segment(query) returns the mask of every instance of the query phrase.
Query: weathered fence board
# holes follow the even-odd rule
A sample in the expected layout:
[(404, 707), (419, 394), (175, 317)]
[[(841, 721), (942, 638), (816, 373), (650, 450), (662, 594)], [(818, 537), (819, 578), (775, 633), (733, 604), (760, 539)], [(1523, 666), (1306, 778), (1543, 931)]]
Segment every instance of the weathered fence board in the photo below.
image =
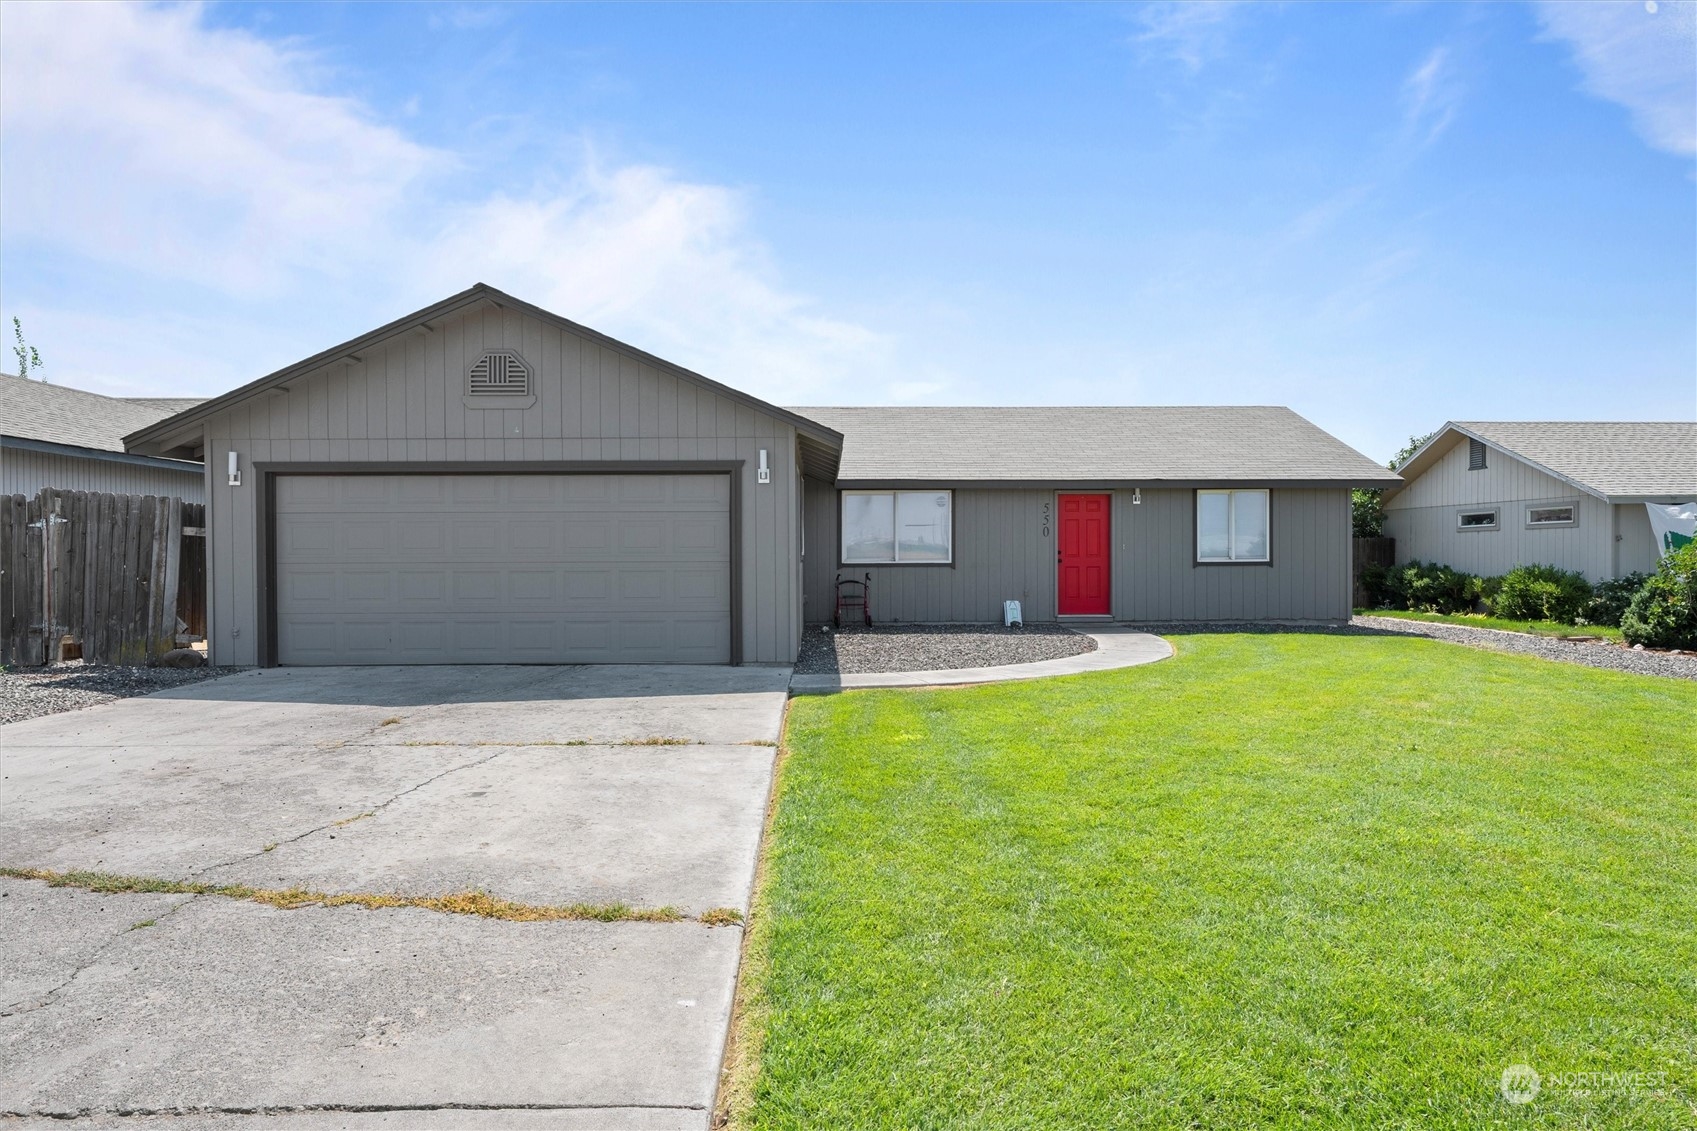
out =
[(60, 639), (67, 635), (76, 640), (86, 661), (145, 665), (176, 646), (180, 620), (188, 634), (205, 635), (205, 536), (185, 536), (185, 525), (204, 531), (204, 506), (162, 496), (130, 496), (45, 489), (33, 498), (0, 495), (0, 663), (33, 667), (58, 658)]
[(1388, 537), (1353, 538), (1352, 553), (1353, 605), (1358, 608), (1368, 607), (1370, 601), (1361, 581), (1363, 570), (1369, 565), (1391, 566), (1395, 564), (1395, 539)]

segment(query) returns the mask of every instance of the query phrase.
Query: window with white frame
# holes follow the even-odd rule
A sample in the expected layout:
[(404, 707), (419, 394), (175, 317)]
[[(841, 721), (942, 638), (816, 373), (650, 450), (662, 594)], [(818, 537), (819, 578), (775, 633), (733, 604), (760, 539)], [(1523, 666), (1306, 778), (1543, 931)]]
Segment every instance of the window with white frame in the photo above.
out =
[(841, 496), (841, 561), (846, 564), (947, 564), (952, 562), (952, 491), (842, 491)]
[(1498, 528), (1498, 518), (1496, 509), (1488, 510), (1466, 510), (1458, 512), (1457, 518), (1458, 530), (1465, 531), (1475, 531), (1494, 530)]
[(1263, 489), (1241, 489), (1237, 490), (1199, 490), (1196, 495), (1197, 562), (1266, 562), (1270, 560), (1270, 491)]
[(1528, 526), (1542, 527), (1553, 526), (1573, 526), (1576, 521), (1576, 507), (1572, 505), (1559, 505), (1528, 508), (1526, 521)]

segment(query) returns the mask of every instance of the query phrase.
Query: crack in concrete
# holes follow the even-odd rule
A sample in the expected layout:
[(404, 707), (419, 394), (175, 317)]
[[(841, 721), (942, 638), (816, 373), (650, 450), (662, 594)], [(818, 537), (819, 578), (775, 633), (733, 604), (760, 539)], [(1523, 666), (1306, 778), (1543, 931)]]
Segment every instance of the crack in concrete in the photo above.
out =
[[(78, 977), (97, 964), (106, 951), (137, 928), (132, 924), (118, 931), (93, 951), (59, 984), (38, 997), (15, 1002), (0, 1009), (0, 1018), (18, 1016), (49, 1007), (57, 1002), (58, 997), (73, 984)], [(156, 926), (200, 897), (196, 895), (189, 895), (153, 919), (151, 926)]]
[[(269, 854), (277, 848), (297, 842), (345, 823), (345, 819), (338, 819), (307, 830), (299, 834), (231, 859), (192, 870), (186, 874), (192, 878), (198, 878), (210, 872), (234, 866)], [(365, 812), (362, 816), (375, 816), (403, 798), (447, 776), (483, 765), (499, 757), (508, 751), (502, 749), (478, 759), (447, 768), (416, 784), (399, 792)]]
[(314, 1113), (395, 1113), (431, 1111), (611, 1111), (629, 1110), (698, 1112), (707, 1110), (702, 1104), (622, 1103), (568, 1103), (520, 1102), (506, 1103), (445, 1102), (413, 1104), (381, 1104), (337, 1103), (286, 1105), (202, 1105), (165, 1108), (82, 1108), (71, 1110), (0, 1110), (0, 1118), (42, 1118), (67, 1121), (105, 1117), (184, 1117), (222, 1114), (267, 1116)]

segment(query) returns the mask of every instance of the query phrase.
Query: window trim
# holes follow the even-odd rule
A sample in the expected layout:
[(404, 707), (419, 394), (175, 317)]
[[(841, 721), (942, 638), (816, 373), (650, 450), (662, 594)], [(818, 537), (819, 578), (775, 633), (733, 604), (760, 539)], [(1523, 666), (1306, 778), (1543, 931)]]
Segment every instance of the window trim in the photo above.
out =
[[(1556, 504), (1530, 505), (1525, 508), (1525, 529), (1562, 529), (1576, 527), (1579, 513), (1579, 509), (1577, 503), (1560, 503)], [(1557, 511), (1564, 510), (1569, 511), (1569, 517), (1561, 520), (1534, 521), (1533, 514), (1542, 511)]]
[[(839, 569), (901, 567), (905, 568), (930, 567), (955, 568), (954, 552), (957, 536), (955, 497), (956, 491), (950, 488), (853, 488), (836, 490), (836, 525), (837, 563)], [(853, 561), (846, 559), (846, 546), (843, 534), (844, 500), (847, 495), (883, 495), (894, 496), (907, 493), (932, 495), (943, 494), (949, 496), (949, 558), (942, 561), (865, 560)], [(896, 506), (892, 500), (892, 514)]]
[[(1456, 513), (1456, 526), (1457, 532), (1478, 532), (1495, 531), (1501, 529), (1500, 516), (1500, 507), (1481, 507), (1470, 509), (1458, 509)], [(1488, 524), (1466, 524), (1462, 521), (1467, 515), (1489, 514), (1492, 521)]]
[[(1272, 566), (1274, 559), (1274, 491), (1269, 488), (1194, 488), (1191, 509), (1193, 566)], [(1267, 534), (1267, 549), (1265, 558), (1202, 558), (1200, 550), (1200, 498), (1206, 494), (1219, 494), (1232, 495), (1253, 492), (1266, 496)], [(1235, 501), (1228, 503), (1228, 549), (1235, 538)]]

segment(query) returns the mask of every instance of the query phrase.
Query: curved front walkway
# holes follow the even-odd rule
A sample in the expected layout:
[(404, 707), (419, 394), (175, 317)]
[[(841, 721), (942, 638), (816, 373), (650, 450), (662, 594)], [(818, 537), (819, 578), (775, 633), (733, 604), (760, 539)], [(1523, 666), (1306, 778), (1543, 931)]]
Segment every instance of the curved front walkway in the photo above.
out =
[(790, 694), (825, 694), (851, 689), (950, 686), (1033, 679), (1125, 668), (1163, 660), (1175, 654), (1170, 644), (1158, 636), (1117, 625), (1103, 625), (1085, 633), (1097, 642), (1096, 650), (1069, 657), (1011, 665), (906, 672), (797, 675), (790, 680)]

